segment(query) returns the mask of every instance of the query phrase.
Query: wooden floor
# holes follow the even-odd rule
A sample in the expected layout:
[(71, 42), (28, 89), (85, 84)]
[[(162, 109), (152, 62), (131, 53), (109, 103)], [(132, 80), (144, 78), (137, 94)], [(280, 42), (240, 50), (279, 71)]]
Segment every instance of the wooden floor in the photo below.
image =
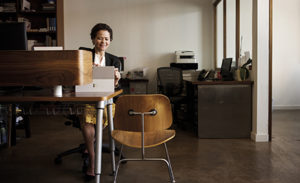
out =
[[(179, 183), (299, 183), (300, 177), (300, 111), (298, 110), (290, 111), (273, 111), (273, 135), (272, 142), (256, 143), (248, 139), (197, 139), (195, 134), (191, 131), (187, 131), (177, 130), (177, 136), (172, 141), (168, 143), (169, 151), (176, 180)], [(57, 116), (35, 116), (31, 118), (32, 124), (32, 137), (27, 139), (22, 138), (17, 141), (17, 146), (10, 148), (0, 150), (0, 183), (7, 183), (77, 183), (84, 182), (83, 175), (81, 171), (82, 161), (80, 154), (74, 154), (65, 158), (61, 165), (55, 165), (53, 161), (57, 153), (74, 147), (82, 142), (82, 138), (81, 133), (78, 129), (64, 126), (64, 118)], [(168, 182), (169, 178), (167, 168), (163, 163), (155, 162), (130, 162), (121, 167), (119, 175), (118, 182), (123, 183), (151, 183)], [(104, 154), (101, 182), (112, 182), (113, 178), (109, 174), (111, 173), (110, 158), (109, 154)], [(163, 148), (161, 147), (146, 151), (146, 154), (159, 156), (164, 154)], [(131, 151), (125, 149), (126, 157), (130, 157), (139, 153), (138, 151)], [(18, 130), (18, 135), (22, 136), (23, 132)]]

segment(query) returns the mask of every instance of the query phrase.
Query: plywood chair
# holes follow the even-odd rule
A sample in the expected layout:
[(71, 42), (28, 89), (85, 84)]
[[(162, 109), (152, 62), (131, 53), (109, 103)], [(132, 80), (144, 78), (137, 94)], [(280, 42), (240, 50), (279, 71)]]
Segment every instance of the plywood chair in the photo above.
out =
[[(147, 95), (124, 95), (118, 98), (116, 105), (116, 111), (114, 121), (115, 129), (111, 134), (113, 138), (121, 144), (121, 154), (123, 149), (123, 145), (134, 148), (141, 148), (141, 158), (127, 158), (123, 159), (119, 158), (115, 175), (114, 182), (116, 182), (120, 163), (128, 161), (162, 161), (166, 163), (168, 167), (171, 182), (175, 182), (170, 160), (166, 144), (166, 142), (174, 138), (175, 136), (175, 130), (168, 129), (172, 124), (172, 114), (171, 105), (169, 99), (165, 96), (161, 94), (151, 94)], [(145, 148), (154, 147), (163, 144), (164, 144), (167, 159), (161, 158), (145, 158)]]

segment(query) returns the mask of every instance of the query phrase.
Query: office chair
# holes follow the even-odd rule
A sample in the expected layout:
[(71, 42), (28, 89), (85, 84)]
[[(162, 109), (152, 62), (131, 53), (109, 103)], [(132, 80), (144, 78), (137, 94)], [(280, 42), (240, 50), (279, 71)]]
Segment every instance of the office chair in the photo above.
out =
[[(83, 155), (85, 149), (85, 145), (82, 143), (77, 147), (63, 152), (57, 155), (54, 161), (56, 165), (57, 164), (61, 164), (62, 162), (62, 158), (65, 156), (70, 155), (74, 153), (81, 153)], [(76, 115), (70, 115), (66, 116), (69, 121), (64, 122), (66, 123), (64, 124), (68, 126), (72, 125), (73, 127), (81, 129), (80, 126), (80, 120), (78, 116)]]
[[(172, 123), (172, 114), (170, 101), (166, 96), (159, 94), (150, 94), (148, 95), (124, 95), (119, 97), (116, 103), (116, 110), (114, 122), (115, 130), (112, 131), (112, 137), (121, 144), (121, 148), (120, 153), (122, 153), (123, 147), (124, 145), (129, 147), (141, 149), (141, 158), (119, 158), (114, 179), (114, 183), (116, 183), (118, 171), (122, 162), (127, 161), (163, 161), (167, 165), (171, 182), (175, 182), (172, 168), (166, 144), (166, 142), (174, 138), (175, 136), (175, 130), (168, 130)], [(161, 158), (149, 158), (145, 157), (145, 148), (155, 147), (162, 144), (164, 144), (167, 159)]]
[(172, 105), (173, 103), (173, 111), (174, 123), (178, 123), (177, 112), (180, 108), (180, 105), (187, 102), (187, 97), (182, 95), (183, 89), (183, 80), (182, 71), (180, 68), (172, 67), (161, 67), (157, 69), (158, 87), (159, 94), (160, 93), (166, 95), (169, 99), (171, 103)]
[[(70, 149), (58, 154), (54, 160), (54, 163), (57, 164), (61, 164), (62, 162), (62, 158), (69, 155), (76, 153), (78, 153), (82, 154), (83, 162), (82, 171), (85, 172), (86, 172), (88, 165), (89, 160), (88, 158), (88, 154), (84, 153), (86, 147), (84, 143), (80, 144), (78, 145), (80, 146)], [(65, 125), (69, 126), (72, 125), (72, 127), (79, 128), (81, 131), (80, 123), (80, 119), (78, 115), (70, 115), (66, 116), (69, 121), (67, 121), (66, 120)], [(111, 153), (111, 151), (109, 147), (109, 144), (103, 144), (102, 147), (102, 152), (105, 153)], [(118, 156), (119, 154), (119, 149), (117, 148), (115, 148), (115, 155)], [(123, 158), (124, 158), (122, 154), (121, 156)]]

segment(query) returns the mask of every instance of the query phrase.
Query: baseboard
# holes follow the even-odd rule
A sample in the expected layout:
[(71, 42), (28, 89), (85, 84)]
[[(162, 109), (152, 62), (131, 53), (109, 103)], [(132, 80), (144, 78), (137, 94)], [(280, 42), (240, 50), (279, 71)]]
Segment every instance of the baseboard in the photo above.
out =
[(258, 134), (254, 132), (251, 132), (251, 139), (256, 142), (268, 142), (269, 140), (269, 135), (267, 134)]
[(291, 106), (277, 105), (273, 105), (272, 108), (272, 110), (295, 110), (300, 109), (300, 106), (296, 105), (295, 106)]

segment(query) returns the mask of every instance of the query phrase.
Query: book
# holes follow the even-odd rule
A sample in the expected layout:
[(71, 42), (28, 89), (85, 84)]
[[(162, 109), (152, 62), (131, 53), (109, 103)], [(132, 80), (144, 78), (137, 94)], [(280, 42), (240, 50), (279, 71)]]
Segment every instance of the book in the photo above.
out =
[(21, 9), (22, 11), (26, 11), (30, 10), (30, 4), (31, 6), (30, 2), (29, 2), (26, 0), (21, 0)]

